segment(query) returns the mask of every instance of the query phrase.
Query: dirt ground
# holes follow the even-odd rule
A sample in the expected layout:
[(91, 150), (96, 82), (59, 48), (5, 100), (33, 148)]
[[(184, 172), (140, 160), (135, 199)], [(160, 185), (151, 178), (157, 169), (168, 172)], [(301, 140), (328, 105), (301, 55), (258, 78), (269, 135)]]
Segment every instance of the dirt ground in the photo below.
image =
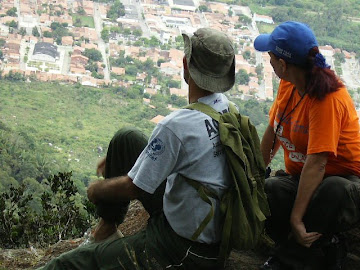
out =
[[(53, 245), (47, 249), (36, 249), (32, 248), (11, 250), (0, 249), (0, 270), (36, 269), (38, 267), (64, 252), (75, 248), (84, 241), (83, 237), (78, 239), (61, 241)], [(262, 263), (266, 260), (266, 254), (267, 248), (256, 251), (237, 252), (237, 251), (231, 253), (226, 270), (257, 270)], [(148, 215), (139, 201), (132, 201), (128, 214), (124, 222), (119, 228), (124, 235), (132, 235), (146, 226)], [(360, 270), (360, 228), (348, 233), (349, 247), (349, 253), (347, 259), (347, 265), (345, 270)]]

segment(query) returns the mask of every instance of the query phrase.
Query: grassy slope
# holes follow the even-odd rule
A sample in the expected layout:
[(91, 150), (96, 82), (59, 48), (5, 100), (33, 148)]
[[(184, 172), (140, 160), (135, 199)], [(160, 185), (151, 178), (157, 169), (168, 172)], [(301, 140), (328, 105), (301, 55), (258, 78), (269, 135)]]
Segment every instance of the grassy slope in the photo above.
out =
[[(50, 144), (62, 148), (58, 152), (58, 158), (65, 160), (71, 159), (69, 164), (74, 173), (95, 177), (94, 172), (97, 160), (105, 154), (108, 142), (117, 129), (125, 125), (132, 125), (135, 118), (138, 127), (149, 135), (154, 125), (145, 118), (141, 120), (140, 115), (144, 115), (145, 108), (140, 98), (136, 100), (125, 100), (120, 96), (113, 93), (108, 89), (98, 89), (81, 87), (78, 89), (73, 86), (50, 83), (12, 83), (5, 81), (1, 81), (0, 88), (0, 120), (16, 131), (25, 131), (31, 136), (35, 137), (40, 144)], [(97, 149), (98, 145), (104, 149), (104, 153), (98, 153)]]

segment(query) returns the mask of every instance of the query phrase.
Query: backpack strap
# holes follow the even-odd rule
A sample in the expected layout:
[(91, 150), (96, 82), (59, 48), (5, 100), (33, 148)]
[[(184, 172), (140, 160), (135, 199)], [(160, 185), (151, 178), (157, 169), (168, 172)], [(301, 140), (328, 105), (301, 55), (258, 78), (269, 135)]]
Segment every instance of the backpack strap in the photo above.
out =
[[(200, 183), (194, 180), (188, 178), (182, 175), (189, 185), (190, 185), (196, 189), (199, 195), (204, 202), (208, 203), (211, 207), (210, 211), (201, 223), (198, 228), (192, 236), (192, 240), (196, 240), (208, 224), (214, 215), (215, 207), (214, 203), (209, 197), (220, 200), (219, 196), (213, 191), (209, 189)], [(186, 109), (196, 110), (201, 112), (207, 115), (213, 119), (219, 122), (221, 114), (214, 109), (210, 106), (202, 103), (192, 103), (184, 107)]]
[(195, 189), (196, 189), (200, 197), (204, 202), (208, 203), (211, 207), (209, 212), (207, 215), (200, 224), (198, 228), (194, 233), (191, 238), (193, 241), (197, 240), (197, 239), (208, 224), (210, 222), (214, 215), (215, 207), (214, 202), (209, 197), (219, 200), (219, 196), (213, 191), (209, 189), (208, 188), (197, 181), (190, 179), (183, 175), (181, 175), (186, 181), (189, 185), (190, 185)]
[[(201, 112), (207, 115), (217, 121), (221, 120), (220, 119), (221, 114), (215, 110), (215, 109), (208, 105), (203, 103), (192, 103), (185, 106), (182, 108), (196, 110)], [(238, 113), (238, 109), (237, 108), (233, 102), (229, 102), (229, 112), (232, 113)]]
[(236, 106), (233, 102), (229, 102), (229, 112), (232, 113), (239, 113), (239, 112)]

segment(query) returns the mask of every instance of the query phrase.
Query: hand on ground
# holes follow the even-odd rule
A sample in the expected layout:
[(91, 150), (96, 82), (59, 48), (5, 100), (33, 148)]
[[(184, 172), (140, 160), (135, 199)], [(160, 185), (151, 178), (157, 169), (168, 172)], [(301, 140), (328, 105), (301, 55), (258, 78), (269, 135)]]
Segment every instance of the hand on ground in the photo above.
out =
[(308, 248), (317, 240), (322, 236), (320, 233), (316, 232), (307, 232), (305, 226), (303, 222), (299, 222), (295, 224), (292, 224), (292, 228), (293, 236), (294, 234), (296, 240), (299, 244)]

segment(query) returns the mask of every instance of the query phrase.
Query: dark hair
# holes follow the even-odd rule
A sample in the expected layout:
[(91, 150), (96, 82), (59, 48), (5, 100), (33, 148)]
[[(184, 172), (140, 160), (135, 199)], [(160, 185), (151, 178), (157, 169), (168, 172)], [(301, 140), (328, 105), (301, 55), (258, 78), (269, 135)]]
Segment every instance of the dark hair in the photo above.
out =
[(307, 71), (307, 81), (306, 90), (305, 90), (309, 97), (314, 98), (320, 100), (324, 99), (327, 94), (337, 91), (340, 88), (345, 86), (340, 79), (336, 75), (334, 71), (328, 68), (324, 68), (314, 65), (315, 58), (316, 54), (320, 53), (318, 47), (313, 47), (309, 52), (307, 62), (303, 68)]

